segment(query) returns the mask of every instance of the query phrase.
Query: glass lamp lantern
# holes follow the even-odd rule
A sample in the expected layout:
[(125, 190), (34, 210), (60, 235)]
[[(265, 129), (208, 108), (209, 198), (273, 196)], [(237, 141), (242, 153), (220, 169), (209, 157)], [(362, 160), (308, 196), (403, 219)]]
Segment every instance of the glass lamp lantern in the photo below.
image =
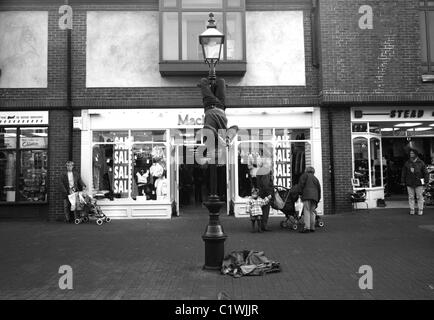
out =
[(221, 32), (217, 30), (213, 13), (210, 13), (207, 28), (203, 33), (199, 35), (199, 42), (202, 48), (203, 55), (206, 63), (213, 68), (217, 64), (220, 59), (222, 51), (222, 47), (224, 43), (225, 37)]

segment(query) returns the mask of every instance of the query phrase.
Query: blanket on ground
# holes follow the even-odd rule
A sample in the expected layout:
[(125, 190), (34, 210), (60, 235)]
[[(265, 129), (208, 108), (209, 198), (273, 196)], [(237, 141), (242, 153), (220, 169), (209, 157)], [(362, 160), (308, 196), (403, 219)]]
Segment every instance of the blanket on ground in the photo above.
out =
[(222, 274), (226, 274), (230, 275), (234, 277), (239, 277), (247, 275), (263, 275), (267, 273), (276, 272), (280, 272), (281, 270), (279, 262), (273, 261), (269, 259), (265, 256), (263, 251), (245, 250), (241, 251), (234, 251), (229, 254), (225, 257), (223, 261), (221, 270)]

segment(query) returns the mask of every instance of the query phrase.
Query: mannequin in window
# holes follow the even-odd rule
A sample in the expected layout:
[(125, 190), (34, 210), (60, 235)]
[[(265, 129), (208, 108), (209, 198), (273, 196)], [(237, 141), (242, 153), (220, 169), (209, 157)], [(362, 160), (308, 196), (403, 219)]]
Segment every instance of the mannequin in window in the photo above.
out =
[(225, 156), (221, 153), (219, 158), (218, 153), (224, 152), (224, 147), (230, 144), (238, 131), (238, 127), (236, 126), (227, 127), (228, 121), (225, 112), (226, 107), (225, 103), (226, 91), (226, 85), (225, 80), (221, 78), (217, 78), (214, 86), (211, 85), (210, 81), (206, 78), (202, 78), (198, 86), (201, 88), (202, 97), (205, 115), (204, 122), (204, 140), (206, 147), (207, 155), (214, 157), (216, 164), (218, 159), (225, 159)]
[(142, 168), (136, 174), (137, 183), (138, 193), (139, 196), (145, 195), (145, 188), (148, 183), (149, 175), (149, 171)]

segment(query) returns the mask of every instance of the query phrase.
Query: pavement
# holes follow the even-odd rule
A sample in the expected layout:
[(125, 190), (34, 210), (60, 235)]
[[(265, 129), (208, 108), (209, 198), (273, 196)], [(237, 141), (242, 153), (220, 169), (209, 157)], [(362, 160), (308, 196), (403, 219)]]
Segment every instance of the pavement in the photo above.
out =
[[(406, 209), (361, 210), (324, 217), (325, 227), (309, 234), (304, 234), (280, 228), (279, 224), (282, 218), (270, 218), (271, 232), (250, 233), (250, 220), (223, 215), (221, 222), (228, 237), (225, 243), (225, 253), (243, 249), (263, 251), (268, 258), (280, 262), (283, 271), (264, 275), (236, 278), (213, 271), (202, 270), (204, 262), (204, 244), (201, 237), (208, 222), (207, 212), (187, 214), (168, 220), (115, 220), (102, 226), (91, 224), (76, 225), (57, 222), (25, 221), (0, 221), (0, 299), (141, 299), (198, 300), (217, 299), (219, 294), (238, 300), (339, 299), (434, 299), (434, 208), (428, 208), (422, 216), (409, 216)], [(59, 268), (63, 265), (71, 266), (73, 288), (64, 290), (59, 289)], [(360, 290), (359, 281), (363, 274), (358, 273), (361, 266), (372, 267), (372, 289)]]

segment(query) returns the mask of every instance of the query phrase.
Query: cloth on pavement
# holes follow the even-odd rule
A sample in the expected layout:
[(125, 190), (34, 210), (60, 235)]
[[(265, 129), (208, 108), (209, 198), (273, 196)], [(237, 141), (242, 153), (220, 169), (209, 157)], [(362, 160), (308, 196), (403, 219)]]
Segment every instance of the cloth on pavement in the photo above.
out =
[(280, 263), (269, 259), (265, 256), (263, 251), (245, 250), (241, 251), (234, 251), (229, 254), (225, 257), (223, 261), (221, 270), (222, 274), (226, 274), (230, 275), (234, 277), (240, 277), (248, 275), (252, 276), (253, 275), (259, 276), (260, 275), (265, 275), (266, 273), (277, 272), (281, 272)]

